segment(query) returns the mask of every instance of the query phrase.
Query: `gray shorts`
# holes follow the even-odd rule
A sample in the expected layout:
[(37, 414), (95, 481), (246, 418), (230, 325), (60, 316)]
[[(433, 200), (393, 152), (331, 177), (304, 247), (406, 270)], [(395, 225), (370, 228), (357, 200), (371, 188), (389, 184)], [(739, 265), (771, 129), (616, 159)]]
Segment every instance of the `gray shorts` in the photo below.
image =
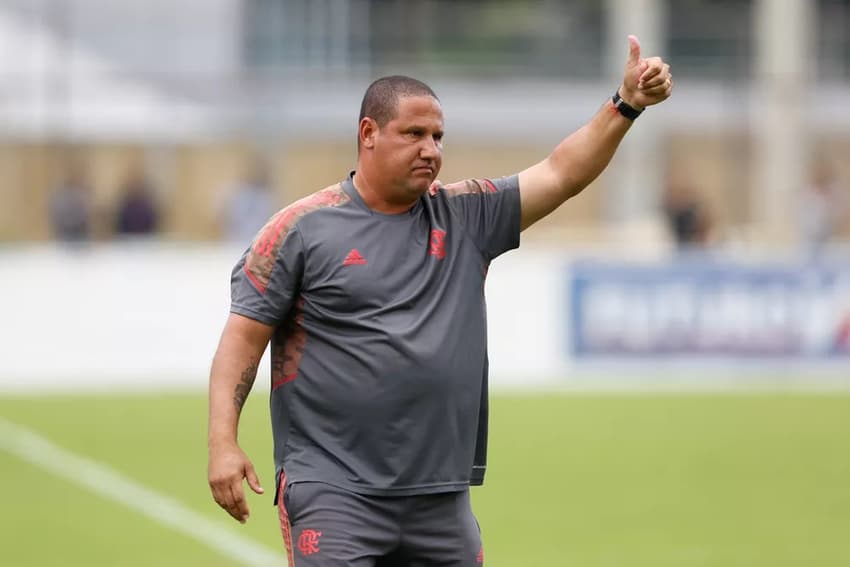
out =
[(300, 482), (287, 485), (283, 476), (278, 501), (281, 528), (291, 567), (479, 567), (484, 564), (480, 530), (471, 509), (469, 491), (453, 492), (408, 496), (366, 496), (320, 482)]

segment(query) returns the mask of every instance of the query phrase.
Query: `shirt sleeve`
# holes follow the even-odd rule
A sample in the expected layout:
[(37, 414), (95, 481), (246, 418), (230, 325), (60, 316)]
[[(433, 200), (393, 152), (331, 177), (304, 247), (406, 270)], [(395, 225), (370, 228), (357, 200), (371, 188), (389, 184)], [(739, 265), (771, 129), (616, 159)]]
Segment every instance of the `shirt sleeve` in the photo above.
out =
[(270, 325), (276, 325), (284, 320), (300, 290), (304, 264), (304, 249), (301, 235), (296, 227), (287, 227), (274, 218), (265, 226), (234, 268), (231, 277), (231, 306), (230, 311)]
[(470, 179), (447, 185), (442, 188), (447, 198), (450, 207), (461, 219), (464, 228), (488, 261), (507, 251), (518, 247), (520, 242), (521, 211), (518, 175), (493, 179)]

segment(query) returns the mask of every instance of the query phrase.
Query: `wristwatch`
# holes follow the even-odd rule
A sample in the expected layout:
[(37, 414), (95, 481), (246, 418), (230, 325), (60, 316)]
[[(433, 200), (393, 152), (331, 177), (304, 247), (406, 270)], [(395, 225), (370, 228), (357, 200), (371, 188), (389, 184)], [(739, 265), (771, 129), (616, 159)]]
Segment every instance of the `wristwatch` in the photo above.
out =
[(630, 120), (635, 120), (644, 110), (638, 110), (631, 106), (623, 100), (619, 94), (619, 87), (612, 97), (612, 102), (621, 115)]

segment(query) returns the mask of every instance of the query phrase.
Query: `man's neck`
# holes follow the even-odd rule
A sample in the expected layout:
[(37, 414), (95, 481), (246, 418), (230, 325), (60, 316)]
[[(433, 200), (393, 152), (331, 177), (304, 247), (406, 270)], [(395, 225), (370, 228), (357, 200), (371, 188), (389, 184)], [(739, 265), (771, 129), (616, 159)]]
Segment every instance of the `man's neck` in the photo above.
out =
[(392, 193), (390, 190), (381, 190), (381, 186), (362, 172), (362, 169), (358, 169), (353, 176), (352, 181), (355, 188), (366, 205), (374, 211), (384, 214), (400, 214), (408, 211), (415, 205), (415, 201), (408, 203), (396, 203), (388, 200), (384, 195)]

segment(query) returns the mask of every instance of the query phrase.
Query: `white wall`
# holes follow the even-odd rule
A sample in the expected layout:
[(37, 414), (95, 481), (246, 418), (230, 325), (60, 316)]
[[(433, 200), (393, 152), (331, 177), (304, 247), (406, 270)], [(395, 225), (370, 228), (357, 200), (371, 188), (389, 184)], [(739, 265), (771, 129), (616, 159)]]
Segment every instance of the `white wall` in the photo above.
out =
[[(242, 251), (211, 245), (145, 245), (140, 243), (83, 249), (40, 247), (0, 249), (0, 391), (72, 391), (82, 388), (109, 389), (204, 388), (209, 365), (228, 311), (230, 270)], [(494, 262), (487, 280), (492, 378), (493, 386), (544, 384), (562, 374), (560, 320), (564, 312), (560, 304), (559, 264), (537, 254), (515, 251)], [(266, 388), (267, 365), (256, 384)]]
[[(121, 389), (204, 389), (208, 370), (229, 306), (229, 274), (242, 250), (211, 244), (155, 244), (131, 243), (79, 249), (45, 246), (0, 249), (0, 392), (28, 391), (43, 392)], [(850, 389), (850, 356), (735, 356), (728, 353), (703, 354), (683, 352), (675, 356), (611, 356), (572, 358), (569, 348), (570, 297), (569, 253), (528, 248), (508, 253), (492, 263), (487, 282), (488, 319), (491, 384), (496, 389), (564, 388), (602, 390), (767, 388)], [(623, 265), (622, 253), (601, 250), (591, 256), (611, 260), (614, 266)], [(268, 363), (263, 362), (256, 388), (268, 389)], [(830, 302), (844, 313), (850, 306), (843, 294)], [(666, 263), (646, 258), (646, 264), (664, 273)], [(816, 318), (809, 321), (812, 325), (825, 322)], [(616, 334), (619, 328), (616, 324), (608, 330)], [(764, 259), (752, 261), (765, 267)]]

